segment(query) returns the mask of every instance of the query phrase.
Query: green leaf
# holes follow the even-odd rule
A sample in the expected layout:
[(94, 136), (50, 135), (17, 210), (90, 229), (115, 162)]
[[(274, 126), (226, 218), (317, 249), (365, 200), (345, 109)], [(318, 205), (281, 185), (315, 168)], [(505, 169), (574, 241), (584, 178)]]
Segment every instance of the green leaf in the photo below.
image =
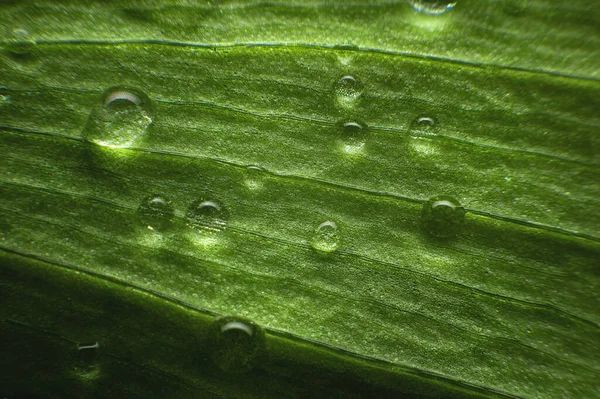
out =
[(4, 397), (81, 395), (143, 397), (448, 397), (596, 398), (600, 373), (600, 134), (600, 10), (587, 0), (460, 1), (439, 16), (420, 13), (405, 1), (165, 1), (43, 1), (4, 2), (0, 9), (3, 47), (0, 52), (0, 279), (2, 351), (0, 393)]

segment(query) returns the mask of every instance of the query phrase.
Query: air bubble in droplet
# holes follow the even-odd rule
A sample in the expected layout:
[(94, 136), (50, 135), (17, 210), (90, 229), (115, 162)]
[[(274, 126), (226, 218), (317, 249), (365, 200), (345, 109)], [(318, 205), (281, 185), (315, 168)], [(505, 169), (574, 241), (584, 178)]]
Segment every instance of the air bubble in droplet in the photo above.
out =
[(352, 154), (361, 152), (364, 148), (366, 140), (367, 133), (367, 129), (365, 125), (357, 122), (347, 122), (342, 125), (339, 143), (345, 152)]
[(464, 222), (465, 211), (458, 201), (450, 197), (444, 196), (438, 196), (431, 199), (425, 203), (422, 213), (423, 224), (426, 231), (436, 237), (443, 238), (447, 238), (455, 236)]
[(212, 349), (211, 357), (214, 363), (223, 371), (234, 373), (242, 373), (251, 370), (256, 364), (257, 358), (264, 347), (264, 333), (261, 328), (251, 321), (241, 318), (228, 316), (220, 318), (214, 321), (211, 327)]
[(147, 227), (150, 230), (163, 231), (169, 228), (172, 224), (174, 216), (174, 210), (169, 200), (163, 196), (157, 195), (152, 195), (143, 199), (138, 209), (138, 213), (139, 219), (143, 226)]
[(18, 28), (13, 30), (8, 34), (9, 38), (6, 43), (8, 51), (16, 55), (25, 55), (31, 53), (36, 43), (36, 42), (31, 36), (28, 30), (22, 28)]
[(436, 15), (442, 14), (454, 8), (457, 2), (456, 1), (432, 0), (409, 0), (409, 2), (414, 9), (425, 14)]
[(313, 237), (312, 244), (313, 248), (319, 251), (327, 253), (335, 251), (338, 247), (339, 243), (339, 234), (337, 226), (333, 221), (327, 221), (320, 224), (316, 229)]
[(131, 146), (142, 137), (152, 122), (152, 112), (149, 98), (138, 90), (121, 87), (114, 87), (104, 93), (99, 104), (93, 109), (84, 132), (84, 138), (99, 145), (114, 148), (126, 148)]
[(362, 92), (360, 83), (352, 76), (344, 76), (336, 83), (335, 90), (336, 95), (338, 104), (344, 107), (349, 107), (355, 104), (361, 95)]
[(227, 212), (219, 203), (208, 200), (201, 199), (194, 202), (189, 208), (186, 216), (188, 224), (197, 231), (203, 233), (217, 233), (223, 231), (226, 227), (227, 221)]

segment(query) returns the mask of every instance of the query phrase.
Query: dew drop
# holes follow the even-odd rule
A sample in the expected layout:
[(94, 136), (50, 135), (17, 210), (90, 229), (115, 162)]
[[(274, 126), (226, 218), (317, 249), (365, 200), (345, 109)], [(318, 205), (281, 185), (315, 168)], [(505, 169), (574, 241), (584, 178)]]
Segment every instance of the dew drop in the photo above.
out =
[(361, 152), (364, 148), (366, 140), (367, 133), (367, 129), (365, 125), (360, 123), (354, 122), (348, 122), (343, 124), (341, 131), (341, 141), (340, 143), (345, 152), (350, 153), (357, 153)]
[(215, 320), (211, 328), (212, 332), (212, 352), (211, 356), (214, 363), (223, 371), (234, 373), (241, 373), (249, 371), (255, 366), (257, 358), (264, 347), (264, 333), (261, 328), (251, 321), (236, 317), (227, 316)]
[(450, 10), (455, 7), (457, 1), (431, 0), (409, 0), (409, 2), (414, 9), (425, 14), (436, 15), (442, 14)]
[(355, 104), (359, 98), (362, 93), (361, 86), (359, 82), (355, 78), (351, 76), (344, 76), (336, 83), (335, 90), (337, 100), (340, 105), (345, 107), (349, 107)]
[(202, 199), (193, 202), (186, 215), (187, 220), (189, 225), (197, 231), (203, 233), (217, 233), (222, 231), (226, 228), (227, 212), (221, 205), (216, 202)]
[(323, 252), (328, 253), (335, 251), (338, 247), (339, 243), (339, 234), (337, 226), (333, 221), (327, 221), (320, 224), (316, 229), (313, 236), (312, 245), (315, 250)]
[(92, 382), (98, 378), (100, 373), (99, 369), (97, 366), (97, 362), (100, 350), (100, 344), (97, 342), (83, 345), (77, 345), (77, 350), (75, 368), (75, 374), (84, 382)]
[(250, 166), (246, 168), (245, 178), (244, 182), (249, 191), (257, 191), (263, 188), (264, 183), (263, 182), (263, 177), (264, 173), (265, 173), (263, 169), (257, 166)]
[(430, 199), (424, 206), (422, 214), (423, 222), (425, 230), (435, 237), (443, 238), (447, 238), (455, 236), (464, 222), (465, 210), (455, 199), (445, 196), (439, 196)]
[(93, 109), (84, 131), (84, 136), (87, 140), (102, 146), (117, 148), (127, 148), (133, 145), (135, 141), (142, 137), (152, 122), (151, 100), (139, 90), (121, 87), (114, 87), (104, 92), (99, 104)]
[(416, 118), (413, 122), (411, 126), (412, 131), (427, 135), (435, 135), (434, 128), (436, 124), (435, 120), (431, 117), (427, 116), (421, 116)]
[(152, 195), (143, 199), (138, 209), (138, 215), (140, 222), (150, 230), (163, 231), (169, 228), (172, 224), (174, 216), (174, 210), (169, 200), (163, 196), (157, 195)]
[(26, 55), (31, 53), (35, 46), (36, 42), (31, 36), (28, 30), (22, 28), (18, 28), (13, 30), (9, 33), (9, 37), (7, 41), (7, 48), (10, 53), (17, 55)]

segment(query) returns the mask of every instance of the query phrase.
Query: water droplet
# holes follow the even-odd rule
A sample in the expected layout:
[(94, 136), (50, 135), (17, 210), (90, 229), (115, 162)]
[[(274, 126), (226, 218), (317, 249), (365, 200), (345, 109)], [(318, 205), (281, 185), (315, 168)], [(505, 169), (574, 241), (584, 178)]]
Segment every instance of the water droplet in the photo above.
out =
[(456, 1), (432, 0), (409, 0), (409, 2), (414, 9), (418, 11), (426, 14), (437, 15), (442, 14), (454, 8), (457, 2)]
[(359, 82), (355, 78), (351, 76), (343, 76), (336, 84), (335, 91), (337, 98), (338, 103), (342, 106), (349, 107), (355, 104), (359, 98), (362, 93), (361, 86)]
[(31, 36), (28, 30), (22, 28), (18, 28), (13, 30), (9, 33), (7, 43), (6, 43), (8, 51), (16, 55), (25, 55), (31, 53), (36, 43), (34, 39)]
[(216, 202), (202, 199), (193, 202), (188, 211), (186, 217), (190, 226), (199, 232), (206, 233), (215, 233), (223, 231), (226, 227), (227, 213), (225, 209)]
[(411, 126), (411, 131), (414, 133), (420, 133), (426, 135), (435, 135), (434, 129), (436, 122), (432, 117), (426, 116), (420, 116), (414, 120)]
[(246, 170), (245, 180), (245, 184), (248, 189), (252, 191), (256, 191), (262, 189), (264, 176), (265, 171), (261, 168), (257, 166), (249, 166)]
[(234, 373), (242, 373), (250, 370), (256, 365), (256, 360), (264, 346), (264, 332), (255, 323), (241, 318), (228, 316), (215, 320), (212, 326), (212, 352), (211, 356), (213, 361), (221, 370)]
[(314, 233), (312, 244), (313, 248), (319, 251), (328, 253), (336, 250), (339, 244), (339, 235), (337, 225), (331, 221), (327, 221), (320, 224), (316, 229)]
[(357, 153), (361, 152), (364, 148), (366, 140), (367, 132), (366, 125), (360, 123), (354, 122), (348, 122), (343, 124), (341, 130), (340, 134), (341, 138), (340, 143), (344, 151), (348, 153)]
[(446, 238), (455, 236), (458, 232), (464, 221), (465, 211), (458, 201), (450, 197), (444, 196), (440, 196), (432, 198), (425, 203), (422, 214), (424, 227), (431, 235), (441, 238)]
[(152, 122), (151, 100), (139, 90), (121, 87), (114, 87), (104, 93), (99, 104), (93, 109), (84, 132), (84, 137), (88, 140), (102, 146), (117, 148), (126, 148), (132, 146), (134, 142), (142, 137)]
[(174, 210), (169, 200), (159, 195), (153, 195), (143, 199), (138, 209), (138, 215), (142, 224), (150, 230), (163, 231), (171, 227), (174, 216)]
[(77, 354), (75, 366), (75, 372), (80, 379), (85, 382), (91, 382), (97, 379), (100, 374), (99, 368), (97, 366), (97, 360), (99, 356), (100, 343), (96, 342), (91, 344), (81, 345), (77, 345)]

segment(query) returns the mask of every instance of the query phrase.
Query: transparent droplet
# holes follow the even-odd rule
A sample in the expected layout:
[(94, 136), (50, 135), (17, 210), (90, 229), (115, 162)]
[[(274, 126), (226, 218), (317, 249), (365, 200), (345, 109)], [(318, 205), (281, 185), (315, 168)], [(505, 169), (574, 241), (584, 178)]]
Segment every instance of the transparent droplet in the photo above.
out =
[(91, 382), (96, 380), (100, 374), (97, 362), (100, 352), (100, 344), (97, 342), (94, 343), (77, 345), (77, 350), (75, 364), (75, 373), (83, 382)]
[(361, 95), (362, 91), (360, 83), (352, 76), (344, 76), (336, 83), (335, 90), (337, 100), (340, 105), (345, 107), (349, 107), (355, 104)]
[(25, 55), (31, 53), (35, 46), (36, 42), (32, 37), (29, 31), (23, 28), (18, 28), (13, 30), (9, 33), (7, 42), (6, 43), (8, 51), (16, 55)]
[(151, 100), (139, 90), (121, 87), (115, 87), (106, 91), (103, 95), (100, 102), (92, 111), (84, 131), (84, 138), (101, 146), (117, 148), (126, 148), (131, 146), (142, 137), (152, 122)]
[(265, 171), (261, 168), (257, 166), (249, 166), (246, 170), (245, 180), (245, 184), (247, 188), (251, 191), (255, 191), (259, 190), (263, 188), (264, 175)]
[(187, 220), (189, 225), (197, 231), (203, 233), (217, 233), (222, 231), (226, 228), (227, 212), (221, 205), (216, 202), (202, 199), (193, 202), (186, 215)]
[(313, 248), (319, 251), (327, 253), (335, 251), (338, 247), (339, 243), (339, 234), (337, 226), (333, 221), (327, 221), (320, 224), (316, 229), (313, 237), (312, 244)]
[(415, 119), (412, 123), (411, 128), (412, 133), (418, 133), (428, 135), (435, 135), (435, 128), (434, 128), (436, 124), (435, 120), (431, 117), (427, 116), (420, 116)]
[(438, 15), (450, 10), (455, 7), (457, 1), (429, 0), (409, 0), (409, 2), (414, 9), (425, 14)]
[(257, 358), (264, 347), (264, 333), (261, 328), (251, 321), (236, 317), (227, 316), (215, 320), (211, 328), (212, 342), (212, 352), (211, 356), (214, 363), (223, 371), (234, 373), (242, 373), (251, 370), (256, 364)]
[(344, 151), (348, 153), (356, 153), (361, 152), (364, 148), (366, 141), (367, 134), (367, 130), (366, 125), (356, 122), (347, 122), (342, 125), (340, 137), (340, 143)]
[(151, 230), (163, 231), (169, 228), (172, 224), (174, 216), (174, 210), (169, 200), (163, 196), (157, 195), (153, 195), (143, 199), (138, 209), (138, 214), (141, 224)]
[(425, 230), (435, 237), (446, 238), (455, 236), (464, 222), (465, 211), (458, 201), (450, 197), (444, 196), (439, 196), (431, 199), (425, 203), (422, 214), (423, 222)]

